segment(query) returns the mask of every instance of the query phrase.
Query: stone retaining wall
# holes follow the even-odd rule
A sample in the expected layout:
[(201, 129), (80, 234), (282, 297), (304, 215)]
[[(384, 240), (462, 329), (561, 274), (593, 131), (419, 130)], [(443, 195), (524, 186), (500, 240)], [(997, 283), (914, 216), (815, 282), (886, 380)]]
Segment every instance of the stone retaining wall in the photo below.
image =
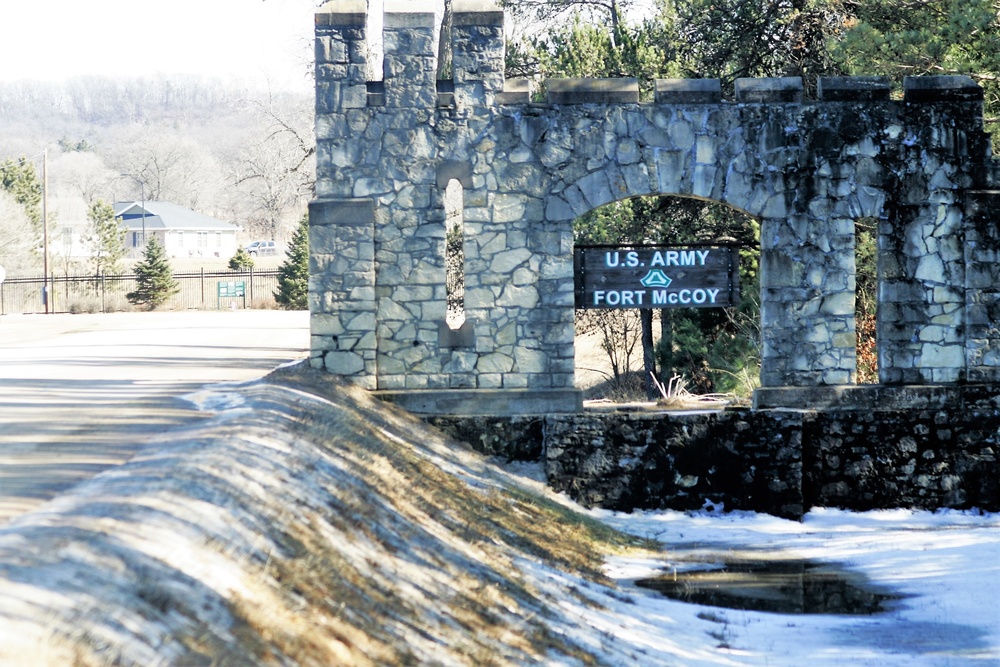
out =
[[(989, 511), (1000, 511), (1000, 462), (997, 455), (1000, 430), (1000, 401), (997, 387), (977, 386), (922, 392), (923, 408), (832, 407), (826, 410), (746, 409), (693, 412), (636, 412), (563, 414), (516, 418), (434, 417), (432, 423), (487, 453), (521, 459), (543, 459), (549, 484), (582, 504), (618, 510), (665, 509), (689, 510), (721, 505), (730, 510), (753, 510), (798, 519), (813, 506), (866, 510), (903, 507), (926, 509), (974, 507)], [(914, 401), (913, 391), (904, 391), (906, 400)]]

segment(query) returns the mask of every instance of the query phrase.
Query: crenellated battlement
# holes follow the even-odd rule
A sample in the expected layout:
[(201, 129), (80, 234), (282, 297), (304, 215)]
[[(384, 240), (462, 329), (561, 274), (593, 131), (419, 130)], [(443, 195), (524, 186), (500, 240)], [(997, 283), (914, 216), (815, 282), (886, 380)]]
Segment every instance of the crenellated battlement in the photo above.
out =
[[(636, 79), (554, 79), (543, 82), (544, 101), (537, 101), (529, 81), (505, 79), (503, 13), (490, 1), (456, 0), (453, 9), (451, 79), (440, 82), (434, 14), (419, 2), (386, 2), (380, 37), (371, 34), (363, 0), (335, 0), (316, 14), (317, 199), (311, 208), (312, 363), (375, 390), (420, 394), (445, 411), (500, 410), (555, 412), (575, 409), (573, 220), (603, 205), (635, 196), (666, 195), (716, 200), (761, 221), (762, 386), (850, 385), (856, 377), (854, 221), (864, 217), (879, 219), (879, 365), (882, 383), (1000, 382), (1000, 264), (998, 172), (982, 122), (983, 91), (968, 77), (907, 77), (899, 97), (883, 77), (821, 77), (814, 99), (807, 99), (801, 78), (738, 79), (728, 100), (719, 81), (666, 79), (653, 82), (653, 100), (642, 103)], [(446, 323), (445, 220), (450, 215), (462, 218), (466, 325), (454, 331)], [(446, 213), (445, 190), (455, 181), (461, 185), (461, 210)], [(382, 42), (381, 60), (369, 47)], [(369, 73), (381, 61), (381, 78)]]
[[(382, 77), (365, 77), (369, 49), (366, 6), (363, 0), (338, 0), (326, 4), (316, 16), (316, 56), (317, 80), (342, 82), (340, 97), (341, 108), (353, 108), (363, 96), (367, 106), (430, 108), (482, 101), (506, 105), (532, 103), (531, 80), (504, 78), (504, 17), (501, 9), (487, 0), (455, 0), (452, 33), (452, 78), (447, 82), (436, 80), (438, 54), (435, 36), (435, 16), (426, 3), (398, 0), (386, 3), (383, 18), (382, 44), (384, 53)], [(797, 77), (737, 79), (733, 99), (724, 99), (719, 79), (668, 79), (653, 81), (654, 104), (805, 103), (803, 80)], [(634, 104), (640, 101), (638, 80), (629, 78), (606, 78), (598, 79), (551, 79), (540, 83), (546, 104)], [(952, 76), (906, 77), (901, 98), (907, 103), (972, 102), (983, 100), (983, 91), (970, 77)], [(820, 77), (815, 102), (878, 102), (891, 100), (891, 85), (886, 77)], [(362, 96), (359, 87), (363, 82), (369, 94)], [(330, 97), (327, 104), (338, 102)]]

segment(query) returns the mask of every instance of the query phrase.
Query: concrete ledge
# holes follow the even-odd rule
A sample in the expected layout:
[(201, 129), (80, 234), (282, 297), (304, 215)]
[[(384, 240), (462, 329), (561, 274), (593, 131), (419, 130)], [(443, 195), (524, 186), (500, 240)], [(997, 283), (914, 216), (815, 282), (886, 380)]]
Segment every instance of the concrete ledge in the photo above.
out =
[(980, 101), (984, 100), (984, 90), (969, 76), (909, 76), (904, 78), (904, 101), (912, 103), (955, 101), (959, 102)]
[(455, 0), (453, 4), (453, 26), (502, 26), (504, 21), (503, 9), (490, 0)]
[(882, 410), (958, 408), (973, 405), (981, 406), (1000, 402), (1000, 385), (978, 384), (974, 385), (868, 385), (801, 387), (764, 387), (756, 389), (753, 396), (753, 406), (754, 410), (779, 409), (816, 410)]
[(885, 101), (890, 99), (891, 86), (888, 77), (877, 76), (863, 77), (819, 77), (817, 85), (817, 96), (820, 101)]
[(528, 104), (530, 101), (530, 83), (529, 79), (511, 79), (504, 82), (503, 92), (497, 93), (495, 99), (496, 103), (501, 105), (520, 104)]
[(639, 91), (637, 79), (631, 78), (588, 78), (586, 79), (550, 79), (545, 82), (547, 99), (550, 104), (583, 104), (587, 103), (604, 104), (639, 103)]
[(654, 81), (655, 99), (656, 104), (713, 104), (722, 102), (721, 82), (717, 79), (658, 79)]
[(582, 392), (575, 389), (558, 390), (470, 389), (452, 390), (381, 390), (373, 392), (375, 396), (416, 414), (439, 415), (488, 416), (519, 416), (582, 412)]
[(428, 7), (422, 2), (410, 2), (406, 0), (387, 0), (384, 5), (384, 19), (383, 28), (388, 29), (400, 29), (417, 28), (434, 29), (435, 16), (433, 11), (427, 11)]
[(365, 0), (333, 0), (323, 5), (315, 15), (315, 26), (366, 26), (367, 6)]
[(798, 103), (803, 101), (803, 80), (799, 77), (782, 77), (778, 78), (740, 78), (735, 81), (735, 89), (736, 101), (740, 103)]

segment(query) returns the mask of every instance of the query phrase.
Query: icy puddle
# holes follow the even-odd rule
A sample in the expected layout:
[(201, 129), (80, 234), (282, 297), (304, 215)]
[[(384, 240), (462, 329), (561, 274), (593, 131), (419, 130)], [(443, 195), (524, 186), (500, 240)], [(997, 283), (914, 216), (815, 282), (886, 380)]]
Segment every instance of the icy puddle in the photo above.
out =
[(849, 572), (833, 564), (802, 560), (741, 560), (722, 563), (683, 564), (684, 570), (672, 571), (661, 576), (635, 581), (638, 586), (657, 591), (670, 598), (691, 603), (737, 609), (792, 614), (870, 615), (885, 611), (884, 604), (899, 597), (882, 592), (869, 585), (863, 576)]

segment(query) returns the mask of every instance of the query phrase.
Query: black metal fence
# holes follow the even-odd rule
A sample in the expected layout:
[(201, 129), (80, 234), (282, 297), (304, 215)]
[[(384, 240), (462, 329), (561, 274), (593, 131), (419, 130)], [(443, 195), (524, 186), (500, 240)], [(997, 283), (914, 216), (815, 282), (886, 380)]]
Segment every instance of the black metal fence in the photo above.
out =
[[(136, 289), (135, 274), (76, 276), (49, 276), (47, 291), (44, 277), (9, 277), (0, 284), (0, 315), (13, 314), (52, 313), (115, 312), (141, 309), (128, 302), (126, 294)], [(174, 278), (180, 283), (180, 291), (160, 308), (168, 309), (277, 308), (274, 294), (278, 286), (278, 269), (267, 270), (229, 271), (202, 271), (195, 273), (175, 273)], [(49, 307), (46, 311), (46, 293)]]

